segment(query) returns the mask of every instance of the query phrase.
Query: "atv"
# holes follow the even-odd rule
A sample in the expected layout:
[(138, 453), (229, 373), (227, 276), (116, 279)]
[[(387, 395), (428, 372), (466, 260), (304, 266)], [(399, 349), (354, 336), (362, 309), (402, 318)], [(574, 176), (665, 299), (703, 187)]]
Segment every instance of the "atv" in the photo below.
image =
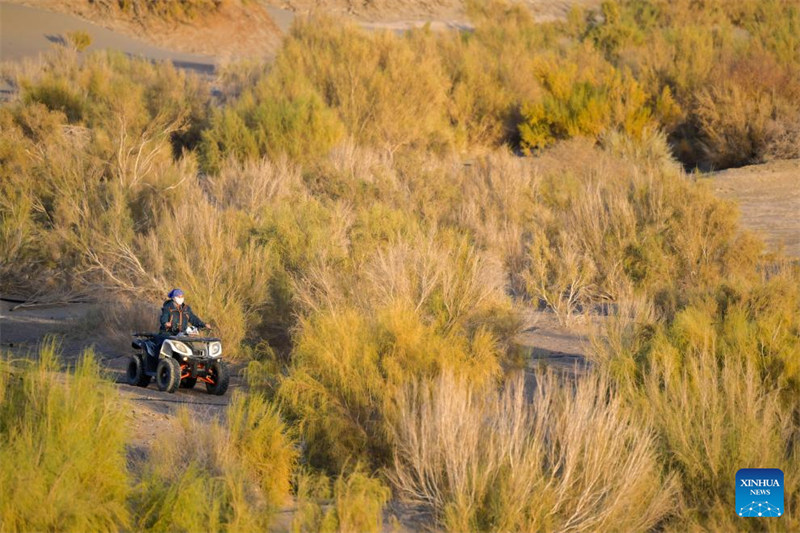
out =
[[(132, 346), (136, 351), (132, 356), (127, 369), (126, 376), (128, 384), (146, 388), (154, 377), (159, 390), (174, 393), (179, 387), (192, 389), (199, 380), (205, 382), (207, 393), (215, 395), (223, 395), (227, 390), (230, 378), (228, 368), (222, 360), (222, 344), (219, 338), (199, 336), (194, 328), (190, 327), (187, 332), (165, 337), (152, 333), (133, 333)], [(162, 338), (163, 341), (159, 349), (158, 342)]]

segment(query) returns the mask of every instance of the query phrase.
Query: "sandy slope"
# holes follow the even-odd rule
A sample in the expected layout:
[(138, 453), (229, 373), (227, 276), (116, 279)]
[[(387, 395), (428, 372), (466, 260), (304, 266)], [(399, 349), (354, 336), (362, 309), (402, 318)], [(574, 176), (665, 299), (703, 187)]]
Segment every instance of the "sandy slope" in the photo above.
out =
[(281, 31), (273, 20), (269, 9), (257, 2), (229, 2), (212, 15), (199, 17), (195, 20), (178, 22), (153, 16), (143, 19), (133, 17), (118, 10), (101, 7), (86, 0), (9, 0), (16, 4), (23, 4), (32, 8), (82, 20), (111, 31), (118, 36), (143, 41), (154, 47), (179, 53), (212, 56), (218, 59), (255, 58), (268, 58), (273, 56), (280, 45)]
[[(349, 18), (376, 27), (403, 28), (428, 22), (432, 22), (434, 27), (456, 27), (470, 25), (466, 13), (466, 0), (370, 0), (366, 1), (346, 0), (261, 0), (265, 4), (301, 14), (314, 12)], [(537, 20), (551, 20), (565, 17), (573, 5), (594, 6), (599, 4), (601, 0), (510, 0), (528, 8)]]
[(13, 61), (28, 57), (35, 57), (40, 53), (46, 51), (62, 38), (65, 33), (77, 30), (87, 31), (92, 37), (93, 43), (89, 49), (114, 49), (130, 55), (141, 56), (156, 60), (171, 60), (178, 65), (205, 71), (213, 70), (215, 59), (206, 55), (184, 53), (164, 49), (134, 38), (109, 30), (75, 16), (0, 1), (0, 61)]
[[(466, 13), (464, 0), (371, 0), (367, 2), (350, 0), (251, 0), (245, 4), (231, 3), (219, 14), (189, 23), (176, 23), (153, 18), (144, 22), (105, 12), (84, 0), (1, 0), (0, 5), (0, 60), (15, 60), (38, 55), (67, 32), (80, 29), (89, 32), (94, 42), (92, 48), (111, 48), (157, 60), (170, 59), (182, 66), (193, 66), (201, 70), (211, 70), (211, 66), (221, 61), (246, 57), (270, 58), (277, 52), (283, 34), (288, 31), (295, 16), (313, 13), (323, 13), (351, 20), (370, 30), (402, 31), (428, 24), (432, 30), (468, 29), (472, 27)], [(573, 5), (596, 6), (600, 0), (517, 0), (529, 9), (535, 18), (542, 21), (563, 18)]]
[(774, 250), (782, 246), (786, 254), (795, 257), (800, 257), (800, 159), (783, 160), (722, 171), (712, 174), (709, 179), (714, 191), (718, 196), (736, 201), (741, 211), (741, 222), (744, 227), (754, 231), (764, 239), (769, 249)]

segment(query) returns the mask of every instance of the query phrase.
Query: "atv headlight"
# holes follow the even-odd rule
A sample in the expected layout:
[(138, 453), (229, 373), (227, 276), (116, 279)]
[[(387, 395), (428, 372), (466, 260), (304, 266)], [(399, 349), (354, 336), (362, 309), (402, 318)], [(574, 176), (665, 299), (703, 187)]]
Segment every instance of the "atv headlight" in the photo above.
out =
[(172, 344), (173, 351), (180, 353), (180, 354), (189, 356), (192, 355), (192, 350), (185, 344), (181, 342), (175, 341), (171, 341), (171, 346)]
[(222, 347), (221, 342), (217, 341), (210, 343), (209, 348), (209, 355), (212, 357), (216, 357), (220, 355), (221, 355)]

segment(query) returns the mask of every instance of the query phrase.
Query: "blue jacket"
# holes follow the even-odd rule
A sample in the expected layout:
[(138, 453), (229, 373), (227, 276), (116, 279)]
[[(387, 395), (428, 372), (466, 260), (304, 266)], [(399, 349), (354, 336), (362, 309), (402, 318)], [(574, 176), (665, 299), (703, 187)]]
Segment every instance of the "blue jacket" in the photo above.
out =
[[(160, 319), (160, 332), (173, 335), (185, 331), (190, 324), (199, 328), (203, 328), (207, 325), (202, 320), (193, 313), (189, 305), (185, 303), (179, 307), (174, 300), (170, 299), (165, 301), (162, 307)], [(169, 329), (165, 324), (171, 323)]]

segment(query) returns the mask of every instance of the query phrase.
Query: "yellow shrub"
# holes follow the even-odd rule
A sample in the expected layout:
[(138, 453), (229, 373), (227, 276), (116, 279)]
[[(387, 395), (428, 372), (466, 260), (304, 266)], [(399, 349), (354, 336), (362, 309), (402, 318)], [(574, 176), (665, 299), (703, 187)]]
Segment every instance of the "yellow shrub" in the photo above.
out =
[(539, 101), (528, 102), (522, 109), (524, 119), (519, 127), (523, 148), (530, 150), (543, 148), (560, 139), (566, 139), (578, 136), (598, 137), (609, 129), (616, 128), (632, 136), (640, 136), (647, 125), (651, 124), (651, 112), (646, 94), (631, 74), (621, 72), (589, 53), (574, 57), (563, 57), (543, 60), (534, 68), (546, 92)]
[(286, 501), (296, 452), (276, 409), (260, 398), (236, 396), (228, 409), (228, 422), (225, 427), (216, 420), (199, 421), (183, 409), (170, 427), (170, 438), (157, 440), (147, 461), (142, 466), (142, 477), (131, 500), (138, 528), (144, 531), (250, 531), (267, 528), (274, 511)]
[(117, 531), (129, 527), (131, 518), (126, 502), (129, 491), (125, 444), (128, 436), (124, 401), (120, 400), (114, 386), (102, 377), (100, 365), (90, 349), (84, 352), (74, 369), (62, 375), (59, 347), (55, 340), (44, 340), (37, 351), (38, 361), (14, 360), (4, 353), (0, 362), (0, 421), (0, 530), (11, 532), (56, 530), (63, 531)]
[(387, 32), (370, 33), (345, 23), (319, 17), (296, 21), (273, 70), (273, 75), (281, 79), (303, 76), (322, 94), (327, 105), (336, 110), (350, 135), (361, 141), (393, 152), (405, 146), (434, 147), (447, 146), (451, 141), (445, 110), (447, 82), (430, 38), (414, 33), (399, 38)]
[[(301, 472), (296, 478), (297, 492), (297, 510), (293, 519), (291, 529), (292, 533), (330, 533), (375, 532), (383, 530), (383, 510), (391, 494), (389, 489), (379, 479), (368, 476), (358, 464), (355, 469), (348, 473), (342, 473), (334, 482), (332, 487), (329, 479), (323, 475), (314, 475)], [(320, 501), (329, 500), (332, 494), (332, 503), (324, 509)]]
[(278, 393), (297, 419), (307, 447), (306, 453), (314, 463), (338, 471), (352, 458), (378, 466), (388, 460), (387, 421), (392, 417), (392, 403), (394, 395), (407, 380), (414, 377), (433, 376), (446, 369), (463, 374), (477, 382), (486, 382), (498, 375), (501, 355), (493, 337), (484, 330), (479, 330), (469, 339), (455, 333), (443, 334), (423, 323), (412, 308), (388, 307), (372, 320), (359, 311), (346, 308), (332, 308), (316, 314), (302, 324), (294, 351), (289, 375), (281, 381)]

